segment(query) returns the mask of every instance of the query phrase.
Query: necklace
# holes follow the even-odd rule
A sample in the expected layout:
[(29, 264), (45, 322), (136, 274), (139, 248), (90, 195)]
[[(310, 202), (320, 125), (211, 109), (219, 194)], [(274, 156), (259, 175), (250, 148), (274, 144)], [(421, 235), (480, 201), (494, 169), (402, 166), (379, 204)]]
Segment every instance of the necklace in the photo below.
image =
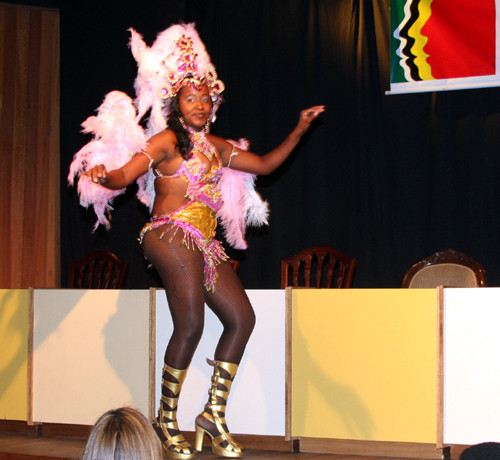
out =
[(194, 132), (190, 132), (190, 136), (193, 143), (194, 149), (200, 152), (204, 155), (211, 161), (216, 153), (215, 147), (208, 140), (206, 135), (204, 131), (197, 132), (193, 131)]
[(185, 124), (183, 119), (180, 117), (180, 121), (183, 127), (189, 134), (191, 140), (193, 144), (193, 150), (196, 150), (201, 153), (205, 156), (211, 161), (216, 154), (216, 150), (213, 144), (211, 144), (208, 140), (205, 130), (196, 131), (192, 127)]

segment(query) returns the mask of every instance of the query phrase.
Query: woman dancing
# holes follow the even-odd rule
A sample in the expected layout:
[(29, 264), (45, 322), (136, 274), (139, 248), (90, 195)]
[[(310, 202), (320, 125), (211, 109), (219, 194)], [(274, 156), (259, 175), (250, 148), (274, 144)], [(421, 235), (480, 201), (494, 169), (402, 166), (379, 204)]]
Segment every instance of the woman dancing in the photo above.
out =
[[(151, 221), (142, 229), (139, 238), (147, 258), (158, 271), (165, 289), (174, 327), (164, 358), (161, 401), (154, 427), (162, 440), (165, 455), (170, 458), (185, 459), (194, 458), (195, 451), (201, 451), (204, 434), (210, 436), (213, 452), (217, 455), (236, 458), (242, 456), (242, 447), (230, 436), (225, 419), (226, 404), (231, 386), (255, 323), (255, 315), (245, 291), (220, 242), (215, 239), (216, 215), (224, 200), (218, 185), (224, 167), (257, 175), (270, 174), (286, 160), (316, 117), (325, 110), (324, 106), (314, 106), (302, 111), (296, 126), (279, 146), (262, 156), (239, 148), (222, 138), (209, 134), (210, 123), (220, 102), (224, 84), (219, 80), (193, 25), (177, 25), (169, 28), (156, 40), (171, 41), (170, 57), (164, 61), (171, 67), (158, 91), (163, 101), (162, 112), (166, 125), (164, 129), (150, 137), (145, 147), (121, 167), (109, 171), (102, 163), (82, 172), (83, 178), (112, 190), (121, 190), (148, 172), (153, 174), (154, 190)], [(212, 360), (207, 360), (214, 369), (208, 400), (203, 411), (196, 419), (194, 448), (182, 436), (177, 423), (176, 411), (181, 388), (204, 327), (204, 306), (205, 302), (224, 326)], [(135, 43), (131, 46), (135, 55), (145, 50)]]

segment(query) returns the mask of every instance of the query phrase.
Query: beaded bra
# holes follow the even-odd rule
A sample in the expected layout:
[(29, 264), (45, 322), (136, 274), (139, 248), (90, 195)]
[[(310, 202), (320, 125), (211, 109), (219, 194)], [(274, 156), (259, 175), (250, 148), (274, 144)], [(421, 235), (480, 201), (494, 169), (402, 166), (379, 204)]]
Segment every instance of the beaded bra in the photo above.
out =
[[(172, 175), (163, 175), (156, 169), (153, 171), (156, 179), (164, 179), (181, 178), (188, 183), (186, 196), (191, 201), (200, 201), (214, 211), (218, 211), (222, 205), (222, 198), (221, 193), (217, 186), (222, 174), (222, 161), (216, 149), (208, 140), (204, 132), (197, 132), (188, 127), (193, 146), (191, 157), (183, 160), (177, 172)], [(210, 160), (217, 158), (217, 164), (212, 165), (208, 171), (202, 159), (201, 154)]]

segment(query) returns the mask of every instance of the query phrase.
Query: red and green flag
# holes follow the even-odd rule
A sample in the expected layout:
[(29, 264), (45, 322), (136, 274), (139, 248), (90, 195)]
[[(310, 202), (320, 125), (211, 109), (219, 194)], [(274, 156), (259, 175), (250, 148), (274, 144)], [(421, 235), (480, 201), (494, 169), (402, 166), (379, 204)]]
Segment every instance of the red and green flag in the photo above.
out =
[(390, 0), (391, 20), (391, 93), (421, 91), (430, 91), (500, 85), (500, 75), (497, 70), (497, 4), (500, 0)]

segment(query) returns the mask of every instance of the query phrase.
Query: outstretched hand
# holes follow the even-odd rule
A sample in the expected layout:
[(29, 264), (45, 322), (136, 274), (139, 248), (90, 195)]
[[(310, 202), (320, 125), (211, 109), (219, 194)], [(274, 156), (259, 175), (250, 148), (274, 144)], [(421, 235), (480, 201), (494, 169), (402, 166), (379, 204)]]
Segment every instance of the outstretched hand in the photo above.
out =
[(319, 106), (314, 106), (307, 109), (301, 111), (298, 123), (296, 128), (300, 133), (301, 135), (305, 133), (309, 128), (311, 124), (319, 115), (325, 111), (325, 105), (317, 105)]
[(92, 182), (98, 184), (103, 185), (108, 182), (108, 174), (105, 166), (101, 164), (94, 167), (82, 173), (82, 176), (85, 177)]

